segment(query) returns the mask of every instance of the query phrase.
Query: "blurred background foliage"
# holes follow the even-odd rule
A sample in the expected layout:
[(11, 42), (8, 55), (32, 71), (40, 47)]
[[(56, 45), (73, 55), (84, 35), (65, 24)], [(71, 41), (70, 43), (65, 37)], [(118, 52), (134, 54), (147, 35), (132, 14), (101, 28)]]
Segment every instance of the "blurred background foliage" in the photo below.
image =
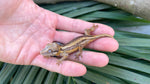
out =
[[(121, 28), (126, 27), (130, 28), (131, 27), (135, 27), (143, 25), (150, 25), (150, 21), (147, 21), (141, 18), (128, 13), (111, 6), (104, 4), (92, 1), (81, 1), (77, 2), (63, 2), (55, 4), (39, 4), (39, 6), (62, 15), (73, 18), (80, 19), (92, 22), (102, 23), (110, 26), (113, 27), (116, 32), (115, 37), (118, 41), (120, 45), (119, 49), (115, 52), (112, 53), (104, 52), (109, 56), (110, 60), (109, 64), (105, 67), (102, 68), (87, 66), (88, 71), (87, 72), (84, 76), (78, 77), (68, 77), (54, 72), (50, 72), (46, 70), (39, 67), (31, 66), (14, 65), (1, 62), (0, 63), (0, 84), (149, 84), (150, 82), (150, 65), (149, 67), (150, 61), (149, 63), (150, 57), (150, 35), (132, 32), (124, 31), (120, 30)], [(99, 52), (101, 51), (97, 51), (95, 52)]]

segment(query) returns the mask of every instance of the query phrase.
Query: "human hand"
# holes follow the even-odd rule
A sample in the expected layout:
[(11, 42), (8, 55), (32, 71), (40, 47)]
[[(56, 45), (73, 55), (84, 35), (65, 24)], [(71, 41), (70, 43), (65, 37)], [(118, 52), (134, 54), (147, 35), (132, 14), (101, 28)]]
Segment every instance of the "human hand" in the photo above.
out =
[[(91, 23), (80, 20), (68, 18), (54, 13), (41, 8), (35, 4), (32, 0), (12, 0), (14, 1), (1, 0), (0, 3), (0, 11), (1, 9), (0, 16), (0, 61), (1, 61), (14, 64), (25, 65), (33, 65), (41, 67), (46, 69), (50, 71), (57, 72), (67, 76), (81, 76), (85, 74), (86, 72), (86, 67), (83, 65), (79, 63), (81, 63), (92, 66), (102, 67), (108, 64), (109, 59), (108, 58), (106, 54), (102, 53), (95, 52), (89, 51), (83, 51), (82, 55), (83, 57), (78, 60), (74, 60), (74, 59), (73, 55), (68, 58), (75, 61), (66, 60), (62, 62), (59, 66), (55, 63), (57, 63), (57, 58), (54, 57), (46, 58), (41, 55), (40, 56), (40, 51), (44, 48), (46, 44), (55, 41), (66, 43), (70, 41), (74, 38), (79, 36), (83, 34), (85, 29), (90, 27), (94, 25)], [(115, 39), (111, 38), (101, 38), (91, 43), (86, 47), (89, 48), (97, 50), (112, 52), (118, 49), (118, 43)], [(106, 33), (111, 35), (115, 35), (113, 29), (105, 25), (101, 24), (96, 24), (100, 26), (92, 33), (97, 34), (101, 34)], [(59, 29), (69, 31), (69, 32), (60, 31), (56, 31), (55, 29)], [(77, 61), (79, 62), (73, 62)]]

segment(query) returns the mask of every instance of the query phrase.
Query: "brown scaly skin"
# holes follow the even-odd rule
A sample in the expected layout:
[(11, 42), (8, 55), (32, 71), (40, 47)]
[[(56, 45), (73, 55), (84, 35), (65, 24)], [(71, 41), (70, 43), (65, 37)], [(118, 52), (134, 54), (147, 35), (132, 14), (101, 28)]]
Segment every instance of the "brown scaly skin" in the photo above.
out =
[(112, 36), (108, 34), (92, 35), (90, 33), (95, 30), (98, 26), (99, 25), (93, 25), (90, 29), (86, 29), (85, 31), (85, 35), (84, 36), (80, 36), (74, 39), (68, 43), (64, 45), (60, 44), (55, 42), (47, 44), (45, 48), (40, 52), (41, 54), (42, 55), (46, 57), (55, 56), (62, 56), (61, 59), (59, 59), (57, 63), (58, 65), (70, 55), (68, 54), (70, 54), (77, 51), (76, 55), (76, 59), (80, 58), (78, 57), (81, 56), (82, 50), (86, 45), (95, 40), (102, 37), (109, 37), (113, 38)]

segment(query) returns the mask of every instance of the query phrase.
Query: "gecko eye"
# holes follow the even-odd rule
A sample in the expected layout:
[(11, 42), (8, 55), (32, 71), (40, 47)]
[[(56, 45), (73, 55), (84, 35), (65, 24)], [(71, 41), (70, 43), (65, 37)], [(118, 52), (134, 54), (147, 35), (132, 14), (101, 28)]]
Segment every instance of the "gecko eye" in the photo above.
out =
[(52, 51), (53, 50), (48, 50), (48, 53), (51, 53)]

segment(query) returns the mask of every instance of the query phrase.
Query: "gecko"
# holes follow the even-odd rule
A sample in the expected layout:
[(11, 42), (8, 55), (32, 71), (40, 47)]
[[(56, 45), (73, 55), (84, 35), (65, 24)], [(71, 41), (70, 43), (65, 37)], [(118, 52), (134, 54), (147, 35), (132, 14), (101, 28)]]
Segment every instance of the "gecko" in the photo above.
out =
[(99, 38), (105, 37), (109, 37), (112, 38), (114, 37), (108, 34), (92, 35), (91, 36), (91, 32), (95, 31), (96, 27), (97, 29), (98, 27), (99, 26), (94, 24), (91, 28), (87, 29), (85, 29), (84, 34), (86, 35), (80, 36), (78, 37), (65, 44), (57, 43), (59, 42), (48, 43), (44, 49), (40, 51), (40, 54), (46, 57), (57, 56), (55, 57), (60, 56), (61, 56), (60, 60), (59, 58), (57, 62), (58, 65), (64, 60), (72, 53), (76, 52), (75, 56), (76, 58), (74, 59), (79, 59), (80, 55), (82, 58), (81, 53), (82, 55), (82, 49), (88, 44)]

